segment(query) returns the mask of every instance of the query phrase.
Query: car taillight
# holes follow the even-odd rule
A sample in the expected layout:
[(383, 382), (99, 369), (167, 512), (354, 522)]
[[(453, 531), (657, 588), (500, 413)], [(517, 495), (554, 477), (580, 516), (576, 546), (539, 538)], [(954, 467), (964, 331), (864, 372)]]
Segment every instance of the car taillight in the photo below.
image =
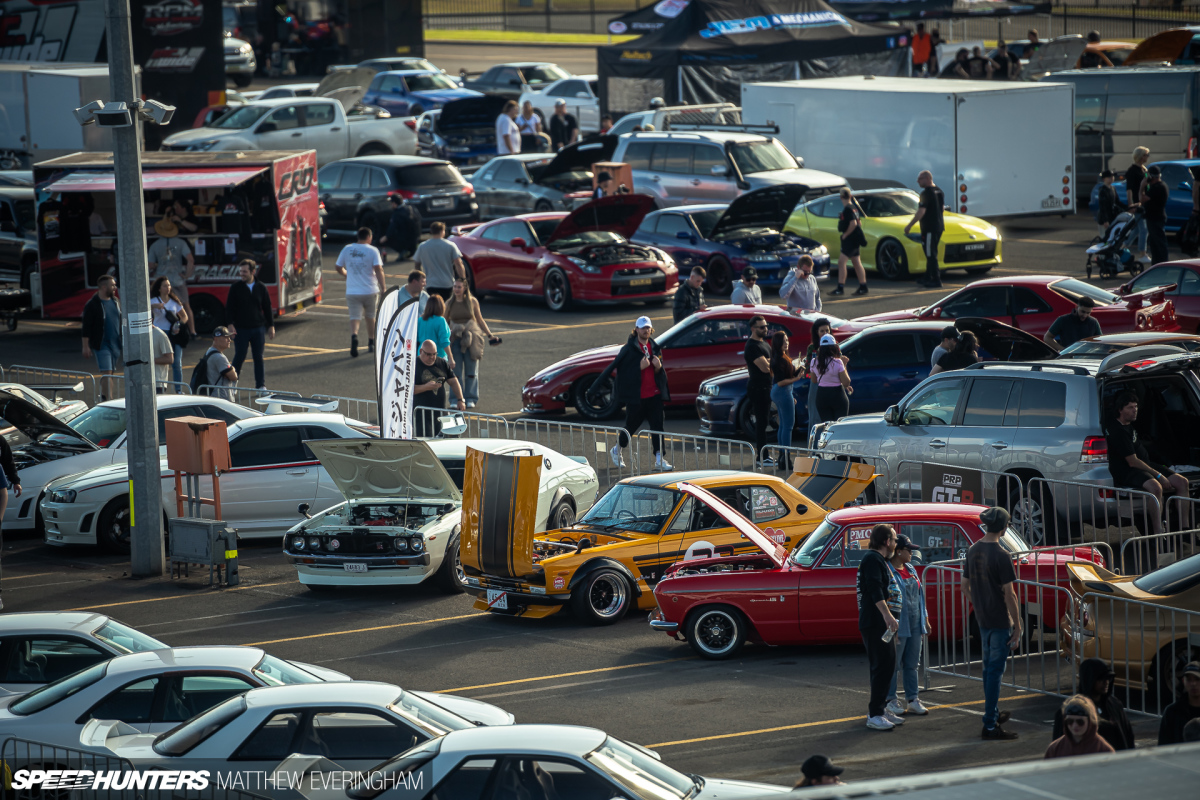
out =
[(1089, 436), (1084, 441), (1080, 458), (1081, 463), (1098, 463), (1107, 461), (1107, 443), (1105, 437), (1101, 436)]
[(404, 120), (404, 124), (412, 130), (416, 131), (416, 118), (408, 118)]
[(475, 190), (472, 183), (464, 183), (462, 187), (462, 193), (467, 194), (473, 194)]
[(398, 196), (407, 199), (413, 199), (418, 197), (418, 193), (414, 191), (401, 189), (388, 192), (388, 196)]

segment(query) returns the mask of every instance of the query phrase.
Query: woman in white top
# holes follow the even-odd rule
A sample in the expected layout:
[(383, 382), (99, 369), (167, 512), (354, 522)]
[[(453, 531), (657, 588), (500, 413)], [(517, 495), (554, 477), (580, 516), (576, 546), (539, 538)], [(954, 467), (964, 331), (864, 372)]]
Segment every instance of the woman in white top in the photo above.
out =
[(527, 100), (523, 104), (521, 111), (515, 121), (520, 132), (522, 152), (540, 152), (540, 134), (542, 129), (541, 120), (534, 110), (532, 102)]
[(172, 289), (169, 279), (164, 275), (156, 279), (151, 288), (151, 308), (153, 316), (153, 324), (168, 334), (174, 349), (174, 358), (171, 379), (177, 391), (183, 382), (182, 364), (183, 350), (187, 340), (186, 325), (189, 317), (181, 301)]

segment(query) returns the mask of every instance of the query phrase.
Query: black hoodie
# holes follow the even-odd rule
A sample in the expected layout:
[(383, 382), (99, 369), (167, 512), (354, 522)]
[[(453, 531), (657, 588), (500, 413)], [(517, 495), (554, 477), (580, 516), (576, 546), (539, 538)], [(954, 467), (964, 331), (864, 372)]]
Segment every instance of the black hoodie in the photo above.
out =
[[(615, 370), (616, 376), (615, 392), (619, 401), (627, 405), (635, 405), (641, 403), (641, 361), (645, 354), (638, 344), (637, 334), (633, 333), (611, 363), (595, 380), (588, 392), (590, 394), (597, 391)], [(656, 385), (664, 402), (670, 402), (670, 397), (664, 365), (664, 369), (656, 371), (655, 378)], [(662, 349), (654, 339), (650, 339), (649, 344), (653, 355), (662, 358)]]
[[(1103, 695), (1096, 701), (1092, 696), (1093, 687), (1096, 681), (1110, 677), (1112, 673), (1106, 662), (1101, 659), (1089, 658), (1081, 662), (1078, 689), (1079, 693), (1094, 700), (1099, 716), (1099, 735), (1103, 738), (1117, 751), (1135, 749), (1135, 737), (1124, 708), (1120, 701), (1111, 694), (1111, 680)], [(1061, 707), (1056, 713), (1053, 726), (1052, 740), (1056, 740), (1064, 734), (1063, 717)]]

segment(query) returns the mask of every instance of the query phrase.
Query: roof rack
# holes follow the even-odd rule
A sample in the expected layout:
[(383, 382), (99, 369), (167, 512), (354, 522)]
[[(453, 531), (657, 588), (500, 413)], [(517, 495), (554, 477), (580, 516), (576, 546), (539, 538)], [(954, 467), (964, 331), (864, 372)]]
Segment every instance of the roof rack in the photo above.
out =
[(674, 122), (668, 119), (664, 123), (663, 132), (705, 132), (754, 134), (768, 136), (777, 136), (780, 132), (779, 125), (769, 120), (766, 124), (728, 123), (692, 123)]
[(989, 368), (999, 368), (1022, 367), (1034, 372), (1042, 372), (1048, 369), (1059, 371), (1068, 371), (1075, 375), (1089, 377), (1093, 374), (1084, 367), (1053, 363), (1037, 362), (1004, 362), (995, 361), (991, 362), (978, 362), (962, 369), (971, 370), (983, 370)]

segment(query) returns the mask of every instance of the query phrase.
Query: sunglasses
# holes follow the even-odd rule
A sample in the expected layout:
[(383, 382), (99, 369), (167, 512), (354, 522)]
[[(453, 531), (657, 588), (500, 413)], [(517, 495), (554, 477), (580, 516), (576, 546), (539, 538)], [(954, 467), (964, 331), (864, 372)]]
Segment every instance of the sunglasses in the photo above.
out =
[(1064, 724), (1068, 726), (1082, 726), (1086, 727), (1088, 720), (1086, 717), (1079, 717), (1072, 716), (1064, 718)]

